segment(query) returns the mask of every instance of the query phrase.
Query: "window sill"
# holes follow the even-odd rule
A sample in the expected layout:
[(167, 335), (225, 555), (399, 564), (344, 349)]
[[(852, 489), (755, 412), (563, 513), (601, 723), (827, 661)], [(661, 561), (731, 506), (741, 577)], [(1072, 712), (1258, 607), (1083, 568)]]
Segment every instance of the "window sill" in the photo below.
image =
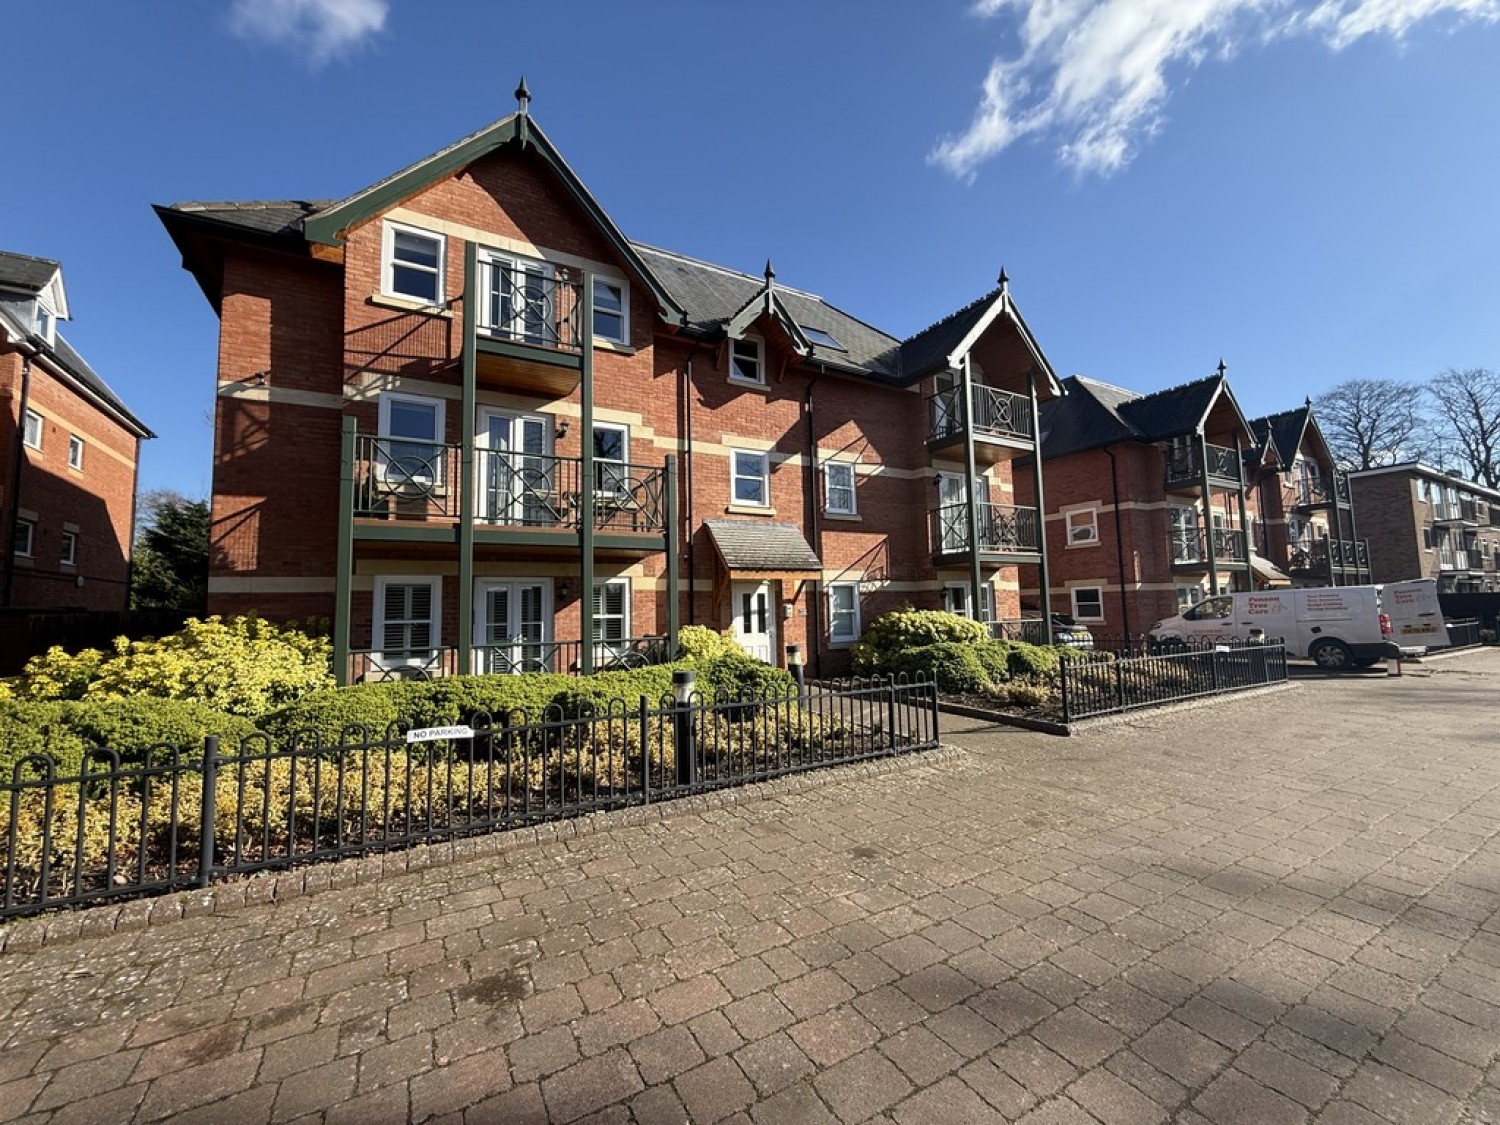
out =
[(452, 320), (454, 314), (444, 303), (434, 304), (408, 298), (379, 293), (374, 293), (368, 299), (368, 304), (403, 311), (424, 313), (431, 316)]
[(764, 381), (755, 381), (731, 376), (726, 378), (726, 381), (729, 385), (760, 390), (767, 390), (767, 383)]
[(730, 503), (725, 509), (725, 513), (772, 517), (776, 515), (775, 509), (767, 506), (756, 506)]
[(823, 514), (825, 519), (833, 521), (848, 522), (862, 522), (862, 517), (856, 513), (843, 513), (825, 512)]
[(622, 355), (631, 356), (637, 354), (639, 349), (629, 345), (596, 337), (594, 341), (595, 350), (603, 350)]
[(1101, 545), (1099, 541), (1095, 541), (1075, 543), (1071, 542), (1065, 545), (1067, 549), (1080, 549), (1097, 547)]

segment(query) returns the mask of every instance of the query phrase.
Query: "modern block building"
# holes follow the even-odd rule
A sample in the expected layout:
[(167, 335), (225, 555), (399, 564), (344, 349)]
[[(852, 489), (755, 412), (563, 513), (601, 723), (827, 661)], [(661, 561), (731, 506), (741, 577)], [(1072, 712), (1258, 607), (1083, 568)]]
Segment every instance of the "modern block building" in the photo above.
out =
[(1483, 593), (1500, 591), (1500, 492), (1416, 461), (1349, 473), (1351, 493), (1360, 515), (1361, 528), (1368, 536), (1373, 581), (1386, 582), (1435, 577), (1443, 593)]
[(122, 611), (128, 606), (130, 560), (140, 441), (154, 436), (60, 333), (58, 323), (71, 317), (60, 262), (0, 251), (0, 451), (0, 516), (9, 545), (0, 579), (0, 608), (41, 610), (62, 609)]
[(174, 204), (156, 210), (219, 318), (210, 610), (333, 619), (337, 672), (346, 679), (468, 671), (583, 670), (650, 657), (686, 622), (731, 630), (745, 649), (775, 664), (796, 643), (821, 675), (847, 669), (846, 650), (873, 616), (906, 603), (998, 617), (1019, 614), (1020, 586), (1047, 588), (1046, 559), (1035, 508), (1014, 495), (1010, 462), (1035, 450), (1037, 410), (1062, 390), (1004, 281), (973, 303), (902, 339), (764, 271), (748, 274), (631, 240), (618, 228), (533, 119), (523, 84), (517, 112), (343, 200)]

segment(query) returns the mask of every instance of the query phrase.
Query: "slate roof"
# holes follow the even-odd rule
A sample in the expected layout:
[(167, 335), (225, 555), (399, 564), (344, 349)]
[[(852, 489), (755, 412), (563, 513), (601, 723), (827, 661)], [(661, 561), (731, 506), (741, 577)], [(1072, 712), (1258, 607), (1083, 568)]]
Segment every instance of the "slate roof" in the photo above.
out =
[(54, 344), (48, 349), (54, 359), (80, 383), (122, 417), (128, 424), (138, 429), (143, 437), (152, 438), (156, 436), (133, 413), (62, 335), (58, 332), (55, 336)]
[(0, 251), (0, 287), (16, 289), (36, 293), (46, 286), (61, 267), (61, 262), (9, 252)]
[(1192, 432), (1207, 414), (1224, 381), (1222, 376), (1215, 375), (1132, 399), (1120, 405), (1120, 412), (1149, 440), (1159, 440)]
[(732, 571), (821, 571), (821, 562), (798, 527), (790, 524), (746, 520), (709, 520), (704, 523), (727, 568)]
[(1252, 420), (1250, 424), (1255, 435), (1258, 446), (1264, 450), (1269, 443), (1270, 450), (1282, 465), (1290, 466), (1296, 455), (1311, 413), (1308, 405), (1291, 410)]
[(974, 327), (1002, 292), (998, 287), (964, 307), (915, 334), (900, 345), (900, 370), (907, 379), (915, 378), (946, 365), (947, 358)]
[(253, 201), (180, 202), (157, 211), (168, 211), (263, 235), (301, 238), (303, 220), (308, 216), (335, 204), (336, 200)]
[(1084, 377), (1071, 376), (1063, 381), (1066, 395), (1041, 403), (1041, 432), (1044, 458), (1049, 459), (1126, 440), (1153, 442), (1193, 432), (1212, 406), (1224, 377), (1216, 375), (1147, 395), (1143, 395)]

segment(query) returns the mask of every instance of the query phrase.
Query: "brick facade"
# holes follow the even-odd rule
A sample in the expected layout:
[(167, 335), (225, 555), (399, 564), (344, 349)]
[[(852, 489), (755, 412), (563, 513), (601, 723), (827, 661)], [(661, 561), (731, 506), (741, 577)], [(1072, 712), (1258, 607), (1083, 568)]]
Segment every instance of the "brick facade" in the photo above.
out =
[(1419, 463), (1407, 463), (1349, 474), (1362, 536), (1368, 536), (1375, 582), (1435, 578), (1443, 592), (1500, 592), (1500, 493)]
[[(211, 235), (215, 267), (199, 270), (206, 287), (221, 295), (213, 498), (211, 612), (257, 611), (277, 619), (334, 616), (339, 582), (341, 427), (352, 418), (361, 436), (381, 433), (383, 396), (409, 396), (425, 411), (440, 410), (447, 451), (427, 467), (452, 481), (468, 428), (479, 434), (476, 466), (518, 463), (485, 453), (490, 413), (541, 420), (513, 423), (558, 459), (582, 454), (582, 386), (549, 391), (534, 359), (507, 355), (480, 363), (472, 418), (464, 414), (465, 318), (494, 314), (466, 299), (465, 247), (542, 263), (558, 279), (587, 273), (628, 291), (628, 345), (595, 341), (593, 421), (627, 428), (629, 462), (654, 470), (677, 457), (682, 622), (730, 628), (740, 584), (770, 581), (777, 663), (788, 644), (800, 644), (818, 674), (847, 672), (847, 648), (829, 639), (827, 588), (857, 583), (860, 624), (902, 604), (939, 607), (945, 583), (969, 582), (967, 564), (937, 567), (927, 529), (940, 472), (963, 472), (962, 463), (934, 459), (927, 446), (927, 379), (901, 385), (800, 355), (784, 324), (767, 311), (748, 327), (764, 343), (764, 386), (732, 380), (730, 342), (666, 322), (648, 280), (536, 149), (506, 144), (364, 216), (344, 231), (338, 250), (315, 255), (294, 238), (275, 245), (219, 229)], [(356, 650), (376, 647), (376, 590), (397, 577), (439, 578), (438, 640), (445, 647), (458, 639), (460, 557), (451, 543), (401, 538), (377, 520), (362, 519), (352, 546), (350, 645)], [(534, 549), (514, 536), (478, 540), (473, 550), (476, 604), (495, 583), (543, 584), (552, 639), (578, 638), (583, 601), (577, 545), (537, 536)], [(822, 562), (816, 574), (728, 572), (704, 523), (727, 519), (794, 524)], [(667, 559), (658, 542), (597, 550), (595, 581), (628, 580), (631, 635), (659, 634), (667, 627)], [(442, 304), (426, 308), (386, 293), (391, 223), (440, 237)], [(989, 380), (1021, 391), (1034, 361), (1012, 320), (1002, 318), (976, 337)], [(732, 501), (731, 460), (736, 450), (768, 455), (767, 505), (759, 509)], [(846, 516), (825, 511), (822, 464), (830, 459), (854, 464), (857, 511)], [(991, 558), (982, 568), (999, 617), (1019, 615), (1023, 569)], [(998, 504), (1013, 499), (1010, 464), (1004, 457), (983, 469), (977, 493)], [(190, 257), (193, 244), (175, 214), (163, 214)], [(685, 260), (667, 263), (702, 274), (719, 268)], [(451, 496), (429, 488), (428, 505), (456, 504)], [(752, 279), (720, 270), (740, 288)]]

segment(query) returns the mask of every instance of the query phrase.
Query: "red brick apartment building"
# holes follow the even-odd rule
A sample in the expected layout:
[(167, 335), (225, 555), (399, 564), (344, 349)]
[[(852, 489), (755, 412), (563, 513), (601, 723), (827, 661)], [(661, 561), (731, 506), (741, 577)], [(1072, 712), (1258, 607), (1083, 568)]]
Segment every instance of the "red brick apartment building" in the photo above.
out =
[(1335, 586), (1366, 584), (1373, 581), (1369, 541), (1358, 537), (1349, 475), (1339, 468), (1318, 425), (1309, 401), (1299, 408), (1251, 421), (1257, 439), (1260, 470), (1255, 484), (1261, 518), (1255, 537), (1256, 551), (1273, 566), (1285, 573), (1296, 586)]
[[(1259, 497), (1253, 485), (1258, 468), (1257, 442), (1221, 370), (1217, 375), (1145, 396), (1077, 375), (1064, 380), (1065, 395), (1043, 404), (1041, 419), (1050, 592), (1024, 590), (1025, 600), (1071, 616), (1102, 634), (1133, 635), (1209, 594), (1252, 588), (1256, 569), (1273, 578), (1265, 562), (1249, 552), (1247, 531), (1260, 516)], [(1033, 498), (1033, 463), (1027, 460), (1018, 469), (1017, 493), (1028, 503)]]
[(628, 240), (531, 119), (523, 86), (518, 112), (341, 201), (181, 204), (156, 209), (220, 320), (210, 603), (213, 612), (257, 611), (276, 618), (332, 617), (338, 670), (345, 678), (595, 667), (630, 660), (687, 622), (731, 629), (744, 648), (775, 664), (797, 643), (821, 675), (847, 670), (847, 649), (872, 617), (905, 603), (1016, 616), (1021, 585), (1047, 587), (1035, 508), (1016, 504), (1009, 462), (1035, 450), (1033, 418), (1061, 388), (1002, 280), (997, 289), (908, 339), (898, 339), (765, 272), (757, 277)]
[(0, 251), (0, 450), (0, 514), (10, 546), (0, 578), (0, 608), (122, 611), (128, 607), (132, 529), (140, 441), (154, 436), (129, 410), (58, 331), (57, 323), (71, 316), (59, 262)]
[(1350, 482), (1365, 529), (1371, 533), (1370, 548), (1374, 581), (1385, 582), (1435, 577), (1442, 593), (1488, 593), (1500, 591), (1500, 492), (1419, 462), (1408, 462), (1350, 473)]

